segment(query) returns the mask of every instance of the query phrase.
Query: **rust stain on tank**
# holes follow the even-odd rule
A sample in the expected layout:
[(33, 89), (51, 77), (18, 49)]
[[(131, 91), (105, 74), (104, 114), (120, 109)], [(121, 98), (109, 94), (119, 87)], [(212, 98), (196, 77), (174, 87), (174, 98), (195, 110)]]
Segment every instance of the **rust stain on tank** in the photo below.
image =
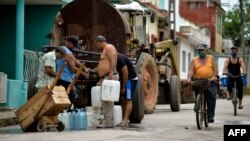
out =
[[(119, 11), (114, 7), (108, 3), (102, 0), (76, 0), (66, 5), (66, 6), (61, 9), (57, 16), (53, 27), (52, 36), (52, 41), (54, 45), (58, 45), (63, 44), (63, 41), (67, 35), (77, 35), (82, 42), (82, 46), (84, 46), (86, 51), (99, 52), (95, 44), (95, 37), (99, 35), (105, 36), (108, 43), (112, 44), (116, 47), (118, 52), (122, 53), (126, 53), (125, 39), (126, 33), (130, 33), (130, 27), (128, 21), (126, 21)], [(60, 24), (57, 23), (62, 23)]]

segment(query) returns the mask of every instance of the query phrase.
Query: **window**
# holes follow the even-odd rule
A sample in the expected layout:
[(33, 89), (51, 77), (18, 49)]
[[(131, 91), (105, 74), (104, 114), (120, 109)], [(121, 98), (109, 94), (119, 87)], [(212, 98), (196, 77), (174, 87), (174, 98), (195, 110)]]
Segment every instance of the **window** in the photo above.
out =
[(196, 3), (194, 2), (188, 2), (189, 9), (192, 10), (196, 9)]
[(186, 72), (186, 52), (184, 51), (182, 51), (182, 72)]
[(159, 41), (163, 41), (164, 36), (164, 32), (159, 32)]
[(223, 34), (222, 33), (222, 15), (218, 13), (217, 14), (217, 21), (216, 19), (217, 25), (217, 33)]

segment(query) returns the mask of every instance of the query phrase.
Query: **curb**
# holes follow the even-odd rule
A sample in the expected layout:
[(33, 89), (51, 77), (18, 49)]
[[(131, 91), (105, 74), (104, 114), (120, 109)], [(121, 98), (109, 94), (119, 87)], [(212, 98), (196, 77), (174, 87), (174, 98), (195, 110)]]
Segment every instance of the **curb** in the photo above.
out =
[(13, 125), (17, 125), (17, 121), (16, 117), (8, 117), (10, 118), (6, 118), (0, 119), (0, 127), (3, 127)]
[(15, 109), (12, 109), (0, 108), (0, 127), (3, 127), (12, 125), (16, 125), (18, 124), (17, 119), (15, 115)]

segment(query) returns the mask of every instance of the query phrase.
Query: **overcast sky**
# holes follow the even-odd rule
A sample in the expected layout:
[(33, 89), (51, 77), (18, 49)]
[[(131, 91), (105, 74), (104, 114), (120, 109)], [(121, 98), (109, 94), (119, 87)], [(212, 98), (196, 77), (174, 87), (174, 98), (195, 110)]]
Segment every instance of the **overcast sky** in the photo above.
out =
[(235, 4), (239, 3), (239, 0), (221, 0), (221, 3), (225, 3), (231, 5), (229, 6), (221, 6), (227, 11), (229, 9), (231, 9)]

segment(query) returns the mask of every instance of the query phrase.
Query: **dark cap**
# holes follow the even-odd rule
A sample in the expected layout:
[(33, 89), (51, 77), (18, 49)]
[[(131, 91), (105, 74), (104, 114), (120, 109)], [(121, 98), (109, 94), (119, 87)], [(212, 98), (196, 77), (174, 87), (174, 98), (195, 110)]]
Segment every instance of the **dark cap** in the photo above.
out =
[(56, 47), (55, 50), (56, 48), (56, 52), (61, 52), (63, 56), (64, 55), (66, 54), (66, 51), (64, 47), (62, 46), (60, 47)]
[(55, 49), (59, 46), (48, 45), (44, 45), (43, 47), (42, 45), (42, 50), (45, 54), (46, 53), (53, 50), (54, 49)]
[(234, 46), (230, 48), (232, 49), (231, 50), (235, 49), (238, 50), (238, 47)]
[(100, 35), (96, 37), (96, 41), (99, 42), (105, 42), (106, 40), (104, 36)]
[(70, 35), (65, 39), (70, 42), (75, 46), (78, 46), (78, 37), (74, 35)]
[(56, 46), (48, 45), (46, 45), (42, 47), (42, 51), (45, 53), (47, 53), (54, 50), (54, 48), (57, 52), (61, 52), (63, 55), (66, 54), (66, 49), (65, 51), (64, 47)]
[(197, 44), (197, 48), (199, 49), (200, 48), (207, 48), (207, 45), (205, 44)]

